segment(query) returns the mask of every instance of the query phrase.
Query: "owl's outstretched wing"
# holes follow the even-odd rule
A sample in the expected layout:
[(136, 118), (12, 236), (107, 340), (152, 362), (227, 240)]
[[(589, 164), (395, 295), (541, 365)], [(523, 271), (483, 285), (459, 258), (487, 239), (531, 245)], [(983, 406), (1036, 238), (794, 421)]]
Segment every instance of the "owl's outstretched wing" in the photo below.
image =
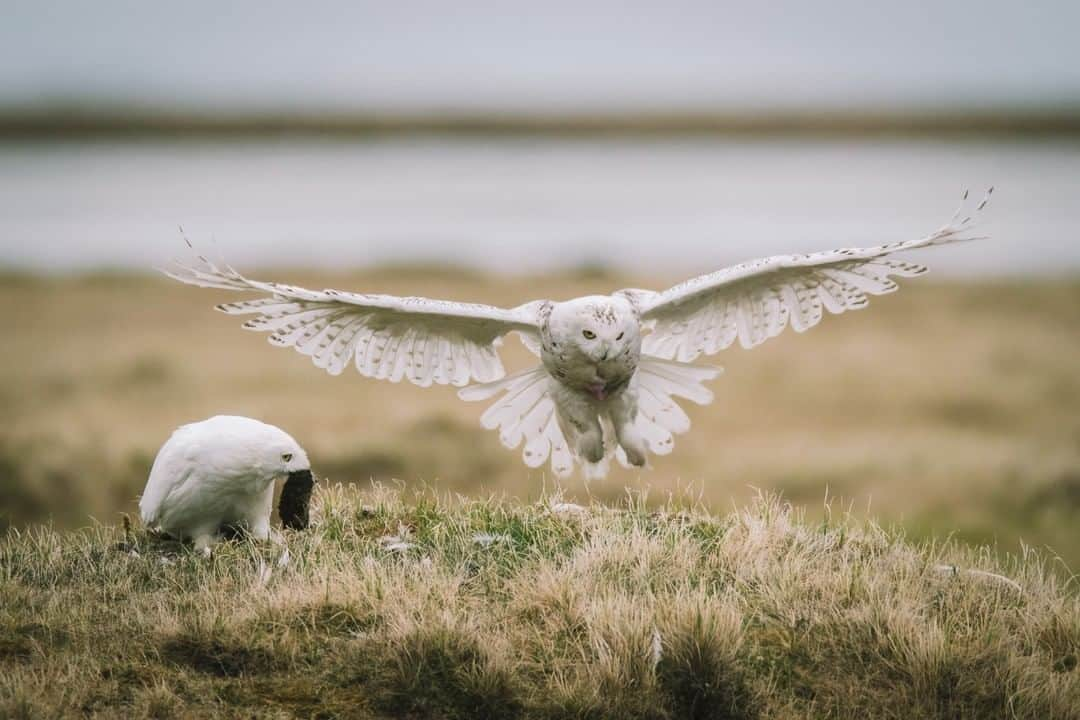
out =
[(218, 305), (217, 309), (228, 314), (256, 314), (242, 326), (250, 330), (270, 332), (269, 340), (274, 346), (291, 347), (312, 358), (314, 364), (336, 376), (352, 361), (363, 376), (397, 382), (404, 378), (417, 385), (450, 384), (462, 387), (472, 380), (487, 382), (503, 377), (505, 373), (496, 349), (503, 336), (512, 331), (530, 337), (538, 333), (538, 301), (512, 309), (415, 297), (351, 293), (328, 289), (316, 291), (277, 283), (250, 280), (227, 265), (220, 266), (199, 255), (199, 266), (180, 265), (164, 273), (184, 283), (203, 287), (260, 292), (267, 297)]
[[(920, 239), (865, 248), (853, 248), (802, 255), (784, 255), (755, 260), (691, 279), (660, 293), (641, 290), (621, 290), (638, 308), (643, 323), (653, 330), (643, 338), (642, 353), (689, 363), (702, 354), (713, 354), (730, 346), (737, 338), (743, 347), (752, 348), (783, 331), (789, 324), (799, 333), (819, 324), (825, 310), (835, 314), (867, 306), (867, 296), (893, 292), (899, 287), (891, 276), (910, 277), (926, 273), (926, 266), (887, 257), (894, 253), (977, 238), (963, 235), (971, 226), (971, 215), (960, 216), (968, 197), (966, 192), (961, 207), (946, 226)], [(973, 214), (982, 210), (991, 195), (992, 187), (974, 209)]]

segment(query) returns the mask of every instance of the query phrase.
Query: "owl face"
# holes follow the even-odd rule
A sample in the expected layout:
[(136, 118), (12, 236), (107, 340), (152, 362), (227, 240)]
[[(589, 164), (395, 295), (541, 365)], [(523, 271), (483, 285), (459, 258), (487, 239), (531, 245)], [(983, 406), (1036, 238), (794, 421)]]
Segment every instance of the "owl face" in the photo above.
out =
[(591, 365), (602, 378), (610, 374), (604, 370), (635, 364), (640, 351), (641, 339), (637, 317), (630, 303), (621, 297), (599, 296), (587, 296), (555, 305), (548, 320), (549, 340), (546, 348), (551, 354), (565, 361)]
[(261, 464), (266, 474), (273, 477), (287, 477), (299, 472), (310, 472), (310, 462), (304, 450), (290, 438), (284, 437), (271, 442), (261, 449)]

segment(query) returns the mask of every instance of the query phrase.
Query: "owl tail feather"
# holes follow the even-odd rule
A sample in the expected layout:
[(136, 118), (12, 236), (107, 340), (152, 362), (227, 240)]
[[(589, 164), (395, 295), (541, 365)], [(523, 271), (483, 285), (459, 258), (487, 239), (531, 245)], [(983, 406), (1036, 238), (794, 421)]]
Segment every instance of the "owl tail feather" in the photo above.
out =
[(550, 458), (552, 470), (557, 477), (567, 477), (573, 472), (575, 457), (560, 428), (552, 390), (553, 381), (542, 364), (493, 382), (470, 385), (458, 391), (459, 398), (468, 401), (488, 400), (502, 393), (501, 397), (486, 409), (481, 418), (481, 424), (488, 429), (498, 429), (501, 443), (510, 450), (524, 443), (523, 458), (526, 465), (533, 468), (540, 467)]
[[(610, 421), (606, 416), (602, 416), (607, 453), (599, 463), (590, 463), (579, 457), (567, 442), (560, 426), (554, 398), (554, 381), (542, 365), (491, 382), (471, 385), (459, 390), (458, 396), (467, 401), (486, 401), (501, 395), (481, 416), (481, 424), (488, 429), (498, 429), (502, 444), (511, 450), (523, 444), (523, 460), (528, 467), (540, 467), (550, 459), (552, 472), (559, 478), (570, 476), (576, 464), (581, 463), (586, 479), (599, 479), (607, 474), (612, 456), (622, 465), (629, 467), (625, 454), (617, 444)], [(637, 425), (651, 452), (668, 455), (673, 449), (673, 435), (685, 432), (690, 428), (689, 418), (673, 398), (684, 398), (699, 404), (708, 404), (714, 395), (702, 384), (718, 376), (723, 371), (715, 366), (695, 365), (643, 355), (631, 385), (637, 391), (639, 408)]]
[[(674, 435), (685, 433), (690, 427), (690, 419), (674, 398), (683, 398), (700, 405), (709, 404), (713, 399), (713, 393), (703, 384), (721, 375), (724, 370), (718, 366), (686, 363), (643, 354), (630, 387), (636, 391), (638, 396), (638, 413), (635, 423), (650, 452), (659, 455), (670, 454), (674, 447)], [(613, 454), (618, 462), (625, 467), (631, 467), (622, 448), (604, 438), (609, 455)]]

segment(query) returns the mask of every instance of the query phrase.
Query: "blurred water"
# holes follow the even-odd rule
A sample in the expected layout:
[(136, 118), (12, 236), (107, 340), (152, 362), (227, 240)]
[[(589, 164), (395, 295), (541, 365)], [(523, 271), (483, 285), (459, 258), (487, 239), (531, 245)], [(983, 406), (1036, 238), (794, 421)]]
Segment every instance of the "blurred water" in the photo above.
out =
[(199, 246), (214, 244), (236, 266), (277, 265), (332, 266), (398, 262), (444, 262), (519, 272), (596, 263), (636, 270), (699, 271), (755, 256), (908, 239), (935, 229), (951, 215), (963, 188), (998, 187), (982, 227), (991, 241), (933, 250), (935, 267), (952, 274), (1060, 273), (1080, 271), (1080, 144), (901, 141), (872, 142), (744, 140), (459, 140), (414, 138), (372, 142), (304, 140), (256, 141), (0, 144), (0, 265), (62, 271), (105, 267), (146, 268), (185, 253), (177, 225)]

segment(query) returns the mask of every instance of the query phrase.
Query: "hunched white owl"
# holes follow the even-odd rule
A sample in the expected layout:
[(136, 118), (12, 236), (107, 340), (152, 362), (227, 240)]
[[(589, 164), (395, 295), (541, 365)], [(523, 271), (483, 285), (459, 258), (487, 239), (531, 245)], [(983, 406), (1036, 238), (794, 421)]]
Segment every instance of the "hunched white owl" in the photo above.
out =
[(139, 504), (141, 517), (145, 525), (159, 529), (176, 538), (193, 541), (196, 549), (206, 553), (227, 527), (244, 527), (253, 537), (271, 539), (270, 519), (276, 479), (285, 479), (280, 508), (283, 522), (288, 527), (307, 527), (307, 504), (313, 481), (308, 456), (292, 437), (277, 427), (250, 418), (237, 416), (216, 416), (206, 420), (181, 426), (167, 440), (156, 457)]
[[(697, 277), (662, 292), (627, 288), (606, 296), (586, 296), (563, 302), (537, 300), (511, 309), (422, 298), (308, 289), (247, 279), (226, 264), (218, 265), (199, 255), (200, 267), (179, 266), (165, 273), (182, 282), (205, 287), (262, 292), (265, 298), (216, 306), (227, 314), (258, 314), (242, 327), (269, 332), (271, 344), (294, 348), (334, 376), (352, 362), (361, 375), (398, 382), (404, 378), (417, 385), (450, 384), (461, 387), (458, 395), (469, 402), (499, 397), (480, 417), (485, 428), (499, 429), (501, 442), (510, 449), (524, 443), (523, 458), (528, 467), (539, 467), (550, 458), (553, 473), (566, 477), (580, 460), (589, 476), (604, 475), (612, 455), (625, 465), (645, 466), (649, 452), (662, 455), (673, 451), (673, 435), (687, 431), (691, 423), (675, 397), (707, 405), (714, 395), (702, 383), (719, 375), (720, 367), (692, 364), (700, 355), (713, 355), (738, 341), (749, 349), (780, 333), (788, 324), (800, 333), (819, 323), (825, 311), (835, 314), (867, 306), (867, 297), (897, 290), (891, 276), (908, 277), (924, 274), (926, 267), (888, 257), (894, 253), (964, 240), (971, 216), (960, 218), (968, 195), (948, 224), (922, 239), (876, 246), (760, 259)], [(534, 367), (506, 377), (497, 350), (503, 336), (514, 332), (542, 362)], [(993, 188), (973, 210), (982, 211)]]

